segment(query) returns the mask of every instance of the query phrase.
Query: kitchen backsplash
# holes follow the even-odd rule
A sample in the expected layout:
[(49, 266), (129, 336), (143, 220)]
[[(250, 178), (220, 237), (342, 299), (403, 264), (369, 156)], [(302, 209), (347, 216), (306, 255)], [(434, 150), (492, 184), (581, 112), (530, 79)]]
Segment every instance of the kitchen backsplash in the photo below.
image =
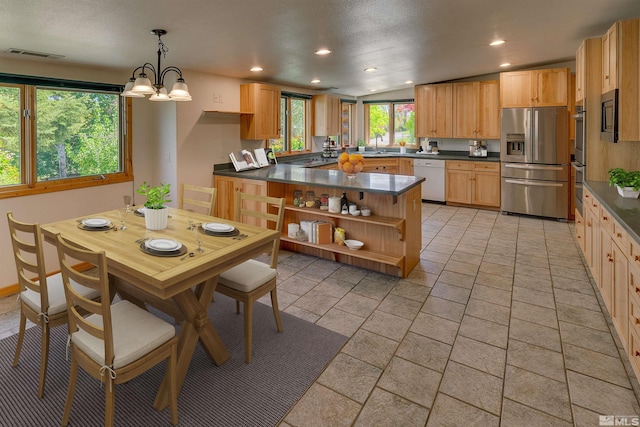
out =
[[(429, 138), (420, 138), (421, 145), (424, 147), (427, 145), (427, 140), (434, 141), (438, 141), (438, 147), (440, 150), (453, 151), (468, 151), (469, 147), (469, 140), (464, 139), (451, 139)], [(500, 140), (482, 140), (486, 143), (488, 152), (493, 152), (500, 153)]]

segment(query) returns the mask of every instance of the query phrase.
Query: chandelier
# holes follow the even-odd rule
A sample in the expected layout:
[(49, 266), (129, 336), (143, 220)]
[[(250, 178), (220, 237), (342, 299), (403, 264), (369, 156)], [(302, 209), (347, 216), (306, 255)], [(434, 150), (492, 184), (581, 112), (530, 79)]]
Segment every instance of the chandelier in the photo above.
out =
[[(149, 100), (154, 101), (191, 101), (191, 97), (187, 85), (184, 80), (180, 69), (174, 66), (170, 66), (163, 69), (161, 67), (161, 57), (165, 57), (168, 49), (160, 38), (168, 32), (162, 29), (153, 29), (150, 34), (157, 35), (158, 39), (157, 64), (157, 69), (150, 63), (146, 63), (133, 70), (132, 76), (128, 81), (121, 95), (125, 97), (133, 97), (140, 98), (150, 94)], [(168, 92), (164, 84), (164, 80), (167, 73), (173, 71), (179, 76), (172, 88), (171, 92)], [(149, 70), (153, 75), (153, 84), (146, 73)], [(135, 76), (139, 69), (140, 71), (137, 77)]]

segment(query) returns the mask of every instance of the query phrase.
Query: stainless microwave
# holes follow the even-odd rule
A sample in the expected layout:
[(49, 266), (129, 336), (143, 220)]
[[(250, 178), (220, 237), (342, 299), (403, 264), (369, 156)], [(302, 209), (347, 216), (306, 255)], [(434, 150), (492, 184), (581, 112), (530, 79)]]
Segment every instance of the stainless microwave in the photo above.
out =
[(616, 143), (618, 140), (618, 88), (601, 95), (601, 121), (600, 140), (603, 142), (611, 142)]

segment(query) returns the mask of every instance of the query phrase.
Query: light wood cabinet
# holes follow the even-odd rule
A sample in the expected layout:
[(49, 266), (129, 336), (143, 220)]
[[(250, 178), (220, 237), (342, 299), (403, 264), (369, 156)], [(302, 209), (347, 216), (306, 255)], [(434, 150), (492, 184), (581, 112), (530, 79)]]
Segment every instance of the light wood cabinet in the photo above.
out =
[(446, 203), (472, 205), (497, 208), (500, 208), (500, 162), (458, 161), (447, 160), (445, 164), (446, 176), (445, 184), (446, 190)]
[(415, 86), (415, 119), (416, 117), (415, 131), (416, 137), (430, 137), (451, 138), (453, 134), (452, 121), (453, 107), (453, 86), (450, 82), (443, 84), (436, 84)]
[(379, 173), (398, 174), (399, 168), (398, 158), (366, 158), (363, 166), (362, 172), (373, 173)]
[(453, 138), (500, 139), (500, 88), (498, 79), (489, 81), (481, 81), (457, 83), (453, 83)]
[[(214, 175), (214, 185), (217, 189), (217, 194), (215, 210), (215, 216), (231, 220), (235, 220), (236, 215), (235, 202), (236, 192), (241, 192), (256, 195), (267, 196), (267, 182), (258, 180), (228, 177), (226, 176)], [(266, 223), (262, 224), (261, 220), (253, 218), (247, 218), (246, 222), (255, 225), (266, 226)]]
[(341, 109), (340, 98), (337, 96), (325, 94), (321, 94), (312, 96), (313, 136), (336, 136), (341, 134)]
[(241, 108), (240, 123), (241, 139), (256, 140), (276, 139), (280, 138), (280, 104), (281, 92), (278, 87), (264, 84), (254, 83), (240, 85), (240, 102)]
[[(635, 19), (620, 21), (615, 25), (617, 44), (609, 43), (610, 50), (617, 45), (616, 81), (613, 85), (614, 76), (612, 55), (609, 51), (610, 64), (609, 68), (611, 84), (609, 88), (618, 88), (618, 130), (619, 141), (640, 141), (640, 19)], [(636, 148), (626, 150), (621, 159), (619, 154), (610, 159), (616, 162), (615, 166), (626, 168), (633, 168), (638, 165), (636, 161), (629, 165), (629, 157), (637, 157)]]
[(398, 173), (401, 175), (410, 176), (414, 176), (413, 159), (409, 158), (399, 158), (398, 161)]
[(586, 39), (580, 45), (576, 52), (576, 61), (575, 72), (576, 76), (575, 81), (575, 102), (581, 104), (585, 96), (586, 67)]
[(581, 214), (576, 208), (575, 211), (575, 228), (576, 238), (581, 249), (584, 254), (585, 251), (585, 228), (583, 216)]
[(618, 23), (616, 21), (602, 37), (602, 92), (603, 94), (612, 90), (618, 88)]
[(569, 74), (569, 68), (557, 68), (555, 69), (547, 69), (523, 71), (508, 72), (500, 74), (500, 103), (502, 108), (558, 106), (568, 106)]

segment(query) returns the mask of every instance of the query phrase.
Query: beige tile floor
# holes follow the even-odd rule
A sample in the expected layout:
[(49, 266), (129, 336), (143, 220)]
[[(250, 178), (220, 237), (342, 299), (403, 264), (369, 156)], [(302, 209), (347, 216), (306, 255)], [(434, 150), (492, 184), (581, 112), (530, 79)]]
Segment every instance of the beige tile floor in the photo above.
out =
[[(597, 415), (640, 415), (639, 387), (607, 313), (577, 247), (571, 223), (504, 215), (490, 211), (423, 204), (421, 262), (408, 278), (402, 279), (300, 254), (284, 252), (280, 256), (278, 293), (281, 310), (350, 337), (348, 342), (282, 422), (282, 426), (596, 426), (600, 423)], [(0, 338), (17, 332), (15, 296), (0, 301)]]

